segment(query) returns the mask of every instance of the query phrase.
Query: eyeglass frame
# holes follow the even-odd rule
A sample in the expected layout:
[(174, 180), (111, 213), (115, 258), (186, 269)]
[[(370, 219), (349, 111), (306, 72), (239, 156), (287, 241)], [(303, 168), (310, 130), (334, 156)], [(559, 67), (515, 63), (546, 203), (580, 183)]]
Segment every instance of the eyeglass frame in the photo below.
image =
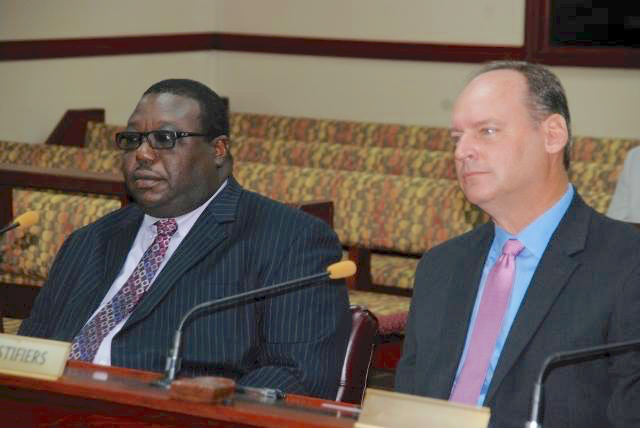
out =
[[(182, 131), (158, 130), (154, 130), (145, 132), (128, 131), (124, 131), (116, 133), (114, 138), (116, 145), (120, 150), (127, 151), (133, 151), (138, 149), (143, 143), (145, 140), (149, 145), (149, 146), (155, 150), (169, 150), (174, 148), (176, 143), (179, 138), (192, 137), (208, 137), (207, 134), (198, 133)], [(148, 136), (154, 133), (163, 133), (171, 135), (173, 143), (170, 147), (154, 147), (156, 143), (152, 143)], [(140, 137), (140, 140), (135, 148), (122, 148), (119, 143), (119, 138), (124, 135), (136, 135)]]

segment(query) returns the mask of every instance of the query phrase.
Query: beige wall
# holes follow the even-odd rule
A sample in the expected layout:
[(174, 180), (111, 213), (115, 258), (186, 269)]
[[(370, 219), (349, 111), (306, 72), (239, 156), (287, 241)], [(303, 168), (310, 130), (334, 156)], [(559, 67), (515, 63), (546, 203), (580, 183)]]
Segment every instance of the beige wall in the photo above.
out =
[[(33, 143), (44, 141), (67, 109), (78, 108), (105, 107), (107, 121), (114, 123), (125, 123), (142, 92), (154, 82), (170, 77), (184, 77), (196, 79), (216, 88), (218, 70), (217, 53), (210, 51), (202, 52), (94, 57), (0, 62), (0, 139)], [(51, 1), (29, 0), (0, 0), (0, 40), (98, 37), (128, 35), (203, 32), (215, 31), (216, 3), (208, 0), (61, 0)]]
[(100, 37), (120, 35), (136, 35), (158, 33), (207, 32), (213, 30), (216, 20), (216, 2), (209, 0), (0, 0), (0, 40)]
[(0, 62), (0, 93), (2, 97), (0, 104), (0, 139), (4, 140), (37, 143), (44, 141), (67, 109), (102, 107), (106, 109), (106, 120), (111, 123), (125, 123), (142, 93), (153, 83), (168, 77), (189, 77), (216, 87), (216, 55), (212, 53), (183, 53), (167, 55), (138, 55), (113, 57), (76, 58), (48, 60)]
[(302, 116), (371, 121), (436, 125), (447, 125), (450, 111), (454, 97), (473, 69), (474, 65), (455, 65), (431, 62), (367, 60), (280, 55), (263, 55), (225, 52), (220, 54), (219, 82), (225, 94), (230, 96), (232, 110)]
[(440, 43), (501, 45), (522, 45), (524, 41), (524, 16), (525, 0), (324, 0), (217, 0), (219, 6), (217, 22), (220, 31), (329, 38), (345, 38), (394, 41), (410, 41)]
[[(19, 141), (42, 142), (67, 108), (105, 107), (109, 123), (124, 123), (141, 92), (153, 82), (168, 77), (188, 77), (203, 81), (230, 98), (232, 110), (266, 113), (447, 126), (452, 103), (467, 77), (478, 65), (430, 62), (376, 60), (222, 52), (195, 52), (190, 53), (0, 62), (0, 138)], [(525, 0), (323, 0), (136, 0), (67, 0), (49, 1), (25, 0), (0, 0), (0, 40), (103, 36), (218, 31), (261, 34), (469, 44), (523, 45)], [(640, 126), (635, 107), (640, 95), (640, 70), (577, 68), (555, 68), (567, 88), (576, 134), (599, 136), (640, 137)]]

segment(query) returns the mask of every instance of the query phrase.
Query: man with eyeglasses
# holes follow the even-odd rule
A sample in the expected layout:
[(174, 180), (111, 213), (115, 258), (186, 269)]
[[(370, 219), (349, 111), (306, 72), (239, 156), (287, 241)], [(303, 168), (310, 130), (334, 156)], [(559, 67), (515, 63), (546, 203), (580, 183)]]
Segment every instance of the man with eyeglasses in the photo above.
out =
[[(243, 189), (233, 178), (226, 107), (212, 90), (199, 82), (183, 79), (169, 79), (153, 85), (143, 95), (128, 122), (126, 130), (116, 135), (116, 145), (122, 152), (124, 181), (135, 202), (71, 234), (61, 249), (30, 315), (21, 326), (20, 334), (73, 342), (70, 358), (96, 363), (162, 372), (174, 332), (183, 314), (199, 303), (317, 273), (342, 257), (337, 236), (325, 223), (302, 212)], [(214, 375), (232, 377), (241, 384), (329, 398), (335, 397), (351, 324), (345, 282), (325, 284), (214, 313), (205, 311), (184, 325), (182, 343), (182, 375)]]

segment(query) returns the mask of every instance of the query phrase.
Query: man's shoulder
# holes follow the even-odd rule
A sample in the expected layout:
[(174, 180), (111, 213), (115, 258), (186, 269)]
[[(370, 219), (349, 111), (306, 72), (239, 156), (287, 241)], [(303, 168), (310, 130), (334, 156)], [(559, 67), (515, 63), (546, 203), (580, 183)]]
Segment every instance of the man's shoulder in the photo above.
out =
[(588, 207), (592, 212), (592, 219), (589, 228), (589, 235), (587, 239), (602, 248), (609, 246), (623, 250), (629, 248), (633, 248), (640, 249), (640, 231), (637, 227), (630, 223), (610, 218), (593, 210), (592, 208)]
[(560, 248), (568, 254), (580, 258), (585, 266), (589, 266), (594, 269), (602, 269), (608, 266), (620, 271), (628, 269), (635, 269), (640, 263), (640, 231), (632, 224), (610, 218), (596, 211), (584, 203), (578, 194), (566, 214), (552, 239), (556, 248)]

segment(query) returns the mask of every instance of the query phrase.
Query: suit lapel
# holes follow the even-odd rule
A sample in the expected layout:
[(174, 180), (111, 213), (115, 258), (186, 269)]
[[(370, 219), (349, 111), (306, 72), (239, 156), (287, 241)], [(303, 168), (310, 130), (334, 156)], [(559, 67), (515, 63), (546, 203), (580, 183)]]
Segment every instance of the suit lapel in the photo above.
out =
[(477, 293), (482, 271), (493, 237), (493, 223), (488, 223), (483, 226), (465, 242), (465, 253), (474, 257), (466, 257), (459, 267), (452, 276), (450, 284), (441, 284), (449, 289), (445, 312), (447, 319), (443, 324), (436, 361), (434, 367), (441, 367), (440, 375), (431, 377), (433, 392), (437, 397), (448, 398), (451, 390), (459, 362), (464, 346), (470, 319)]
[(231, 176), (225, 188), (209, 205), (203, 212), (192, 228), (154, 281), (150, 289), (135, 309), (123, 329), (145, 318), (160, 302), (187, 270), (213, 251), (217, 247), (228, 238), (226, 224), (235, 220), (237, 207), (242, 189)]
[(75, 308), (66, 321), (61, 336), (66, 340), (75, 336), (93, 313), (100, 303), (111, 286), (123, 265), (135, 238), (143, 217), (143, 212), (138, 208), (131, 206), (130, 211), (125, 217), (112, 225), (102, 230), (96, 241), (90, 244), (96, 246), (96, 257), (103, 262), (96, 265), (103, 269), (85, 269), (79, 282), (84, 285), (69, 299), (68, 306)]
[(128, 218), (118, 225), (118, 229), (104, 235), (105, 245), (105, 268), (103, 274), (102, 283), (110, 287), (113, 282), (120, 271), (132, 246), (143, 219), (144, 213), (138, 209), (135, 215)]
[(519, 357), (529, 342), (539, 329), (558, 296), (567, 283), (572, 274), (580, 264), (573, 256), (584, 249), (591, 213), (580, 197), (576, 194), (570, 206), (553, 235), (542, 257), (529, 286), (521, 306), (514, 321), (499, 359), (485, 402), (486, 404), (492, 399), (500, 385)]

